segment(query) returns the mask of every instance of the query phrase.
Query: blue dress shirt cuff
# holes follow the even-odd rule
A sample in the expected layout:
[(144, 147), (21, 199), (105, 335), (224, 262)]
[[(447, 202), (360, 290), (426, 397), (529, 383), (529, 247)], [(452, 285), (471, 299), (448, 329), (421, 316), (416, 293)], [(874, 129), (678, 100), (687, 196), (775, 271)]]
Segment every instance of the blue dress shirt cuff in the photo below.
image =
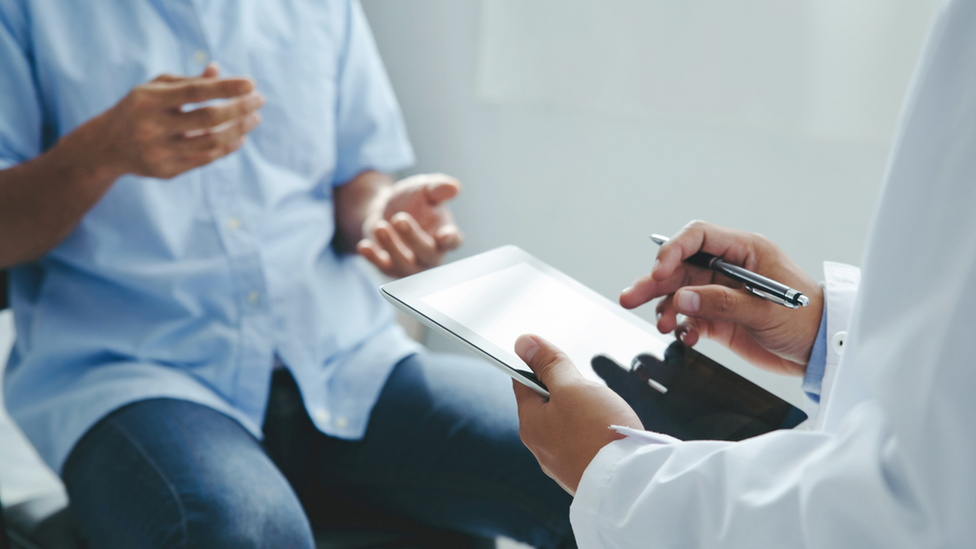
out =
[(811, 400), (819, 404), (823, 379), (826, 367), (827, 349), (827, 308), (824, 306), (820, 325), (802, 385), (802, 389)]

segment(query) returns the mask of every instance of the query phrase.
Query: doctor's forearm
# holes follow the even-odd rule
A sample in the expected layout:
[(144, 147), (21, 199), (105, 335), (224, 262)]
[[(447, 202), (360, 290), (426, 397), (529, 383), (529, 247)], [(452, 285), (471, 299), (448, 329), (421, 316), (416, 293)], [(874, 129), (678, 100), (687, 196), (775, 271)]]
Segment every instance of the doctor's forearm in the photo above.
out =
[(938, 522), (924, 519), (926, 511), (910, 492), (897, 490), (906, 480), (885, 462), (901, 460), (891, 450), (891, 439), (878, 408), (863, 409), (855, 426), (842, 436), (819, 432), (779, 431), (737, 443), (710, 441), (655, 445), (633, 440), (617, 441), (604, 448), (586, 469), (570, 514), (580, 547), (628, 548), (645, 546), (647, 540), (658, 540), (661, 546), (727, 547), (738, 548), (762, 547), (823, 549), (845, 547), (884, 547), (900, 549), (932, 547), (923, 540), (930, 539)]
[(35, 260), (57, 246), (77, 225), (83, 217), (111, 187), (121, 173), (114, 169), (111, 163), (103, 160), (108, 157), (97, 137), (99, 133), (91, 126), (99, 124), (97, 118), (60, 140), (54, 147), (38, 157), (0, 172), (0, 268)]

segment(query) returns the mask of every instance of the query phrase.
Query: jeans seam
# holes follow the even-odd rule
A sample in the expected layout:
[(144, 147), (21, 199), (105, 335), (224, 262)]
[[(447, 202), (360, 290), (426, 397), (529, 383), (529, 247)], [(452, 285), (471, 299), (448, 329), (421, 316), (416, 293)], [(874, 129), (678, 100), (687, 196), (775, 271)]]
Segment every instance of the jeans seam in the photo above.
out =
[(187, 515), (186, 510), (178, 491), (151, 456), (123, 427), (119, 426), (112, 417), (106, 424), (121, 434), (126, 440), (146, 461), (163, 482), (170, 491), (173, 498), (177, 504), (180, 516), (180, 527), (183, 537), (180, 547), (187, 547), (189, 539), (187, 521)]

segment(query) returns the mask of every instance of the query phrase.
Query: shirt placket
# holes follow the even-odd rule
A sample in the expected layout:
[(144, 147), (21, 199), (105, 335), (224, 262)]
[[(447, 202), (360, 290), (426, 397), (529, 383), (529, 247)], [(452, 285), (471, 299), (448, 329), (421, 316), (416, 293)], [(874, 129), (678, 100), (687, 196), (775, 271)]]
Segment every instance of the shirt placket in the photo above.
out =
[[(246, 174), (241, 171), (240, 163), (225, 157), (197, 170), (210, 213), (227, 256), (228, 265), (235, 283), (231, 290), (238, 314), (238, 354), (236, 359), (229, 357), (224, 367), (233, 369), (234, 373), (220, 378), (233, 380), (233, 387), (222, 388), (233, 405), (261, 423), (273, 360), (272, 324), (270, 303), (258, 237), (255, 233), (253, 220), (260, 214), (260, 207), (252, 204), (249, 211), (246, 196)], [(185, 66), (189, 74), (198, 73), (217, 56), (213, 45), (209, 42), (196, 4), (191, 0), (166, 2), (172, 15), (183, 23), (186, 34), (180, 38), (184, 49)], [(243, 154), (242, 150), (232, 154)]]
[(154, 0), (157, 8), (177, 35), (182, 48), (184, 72), (188, 75), (199, 75), (209, 62), (213, 59), (211, 46), (208, 42), (197, 6), (193, 0)]

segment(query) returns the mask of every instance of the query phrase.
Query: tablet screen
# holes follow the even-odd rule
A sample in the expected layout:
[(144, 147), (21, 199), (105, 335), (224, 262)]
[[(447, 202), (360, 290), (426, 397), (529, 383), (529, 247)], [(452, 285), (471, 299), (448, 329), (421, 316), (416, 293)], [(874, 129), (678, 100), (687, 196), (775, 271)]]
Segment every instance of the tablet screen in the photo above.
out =
[(662, 357), (667, 344), (659, 338), (641, 329), (531, 265), (519, 263), (504, 269), (457, 284), (422, 298), (424, 302), (502, 349), (514, 353), (514, 343), (520, 335), (530, 333), (544, 337), (566, 352), (585, 376), (596, 381), (601, 381), (589, 365), (593, 356), (604, 353), (621, 364), (629, 364), (636, 355), (647, 353)]
[(630, 404), (646, 428), (685, 440), (700, 439), (740, 440), (779, 428), (791, 428), (806, 418), (802, 411), (669, 336), (660, 335), (655, 327), (617, 304), (517, 248), (508, 246), (383, 285), (384, 295), (398, 307), (477, 352), (521, 383), (548, 394), (514, 352), (514, 342), (526, 332), (544, 337), (563, 350), (585, 377), (609, 387)]

